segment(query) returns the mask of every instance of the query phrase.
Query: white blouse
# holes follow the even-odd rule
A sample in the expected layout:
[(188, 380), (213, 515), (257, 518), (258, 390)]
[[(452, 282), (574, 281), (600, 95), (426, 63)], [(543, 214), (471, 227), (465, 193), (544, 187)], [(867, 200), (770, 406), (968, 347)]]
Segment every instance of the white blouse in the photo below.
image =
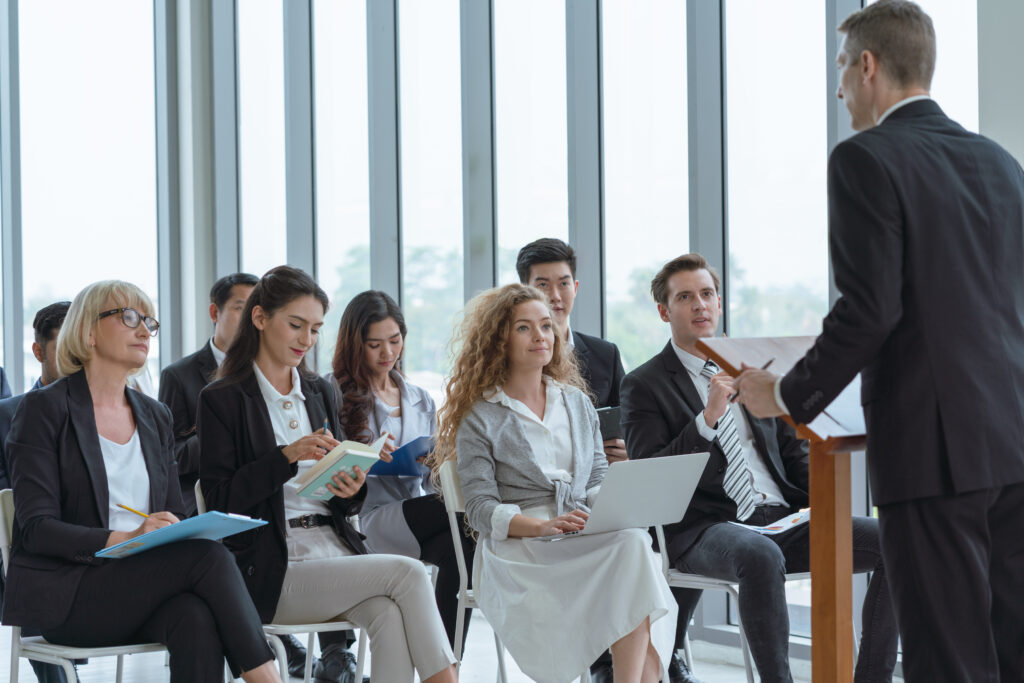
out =
[[(266, 403), (277, 445), (286, 446), (314, 432), (309, 418), (297, 368), (292, 368), (292, 389), (286, 396), (278, 392), (254, 362), (254, 370), (261, 393)], [(286, 537), (289, 561), (311, 560), (352, 554), (331, 525), (309, 528), (286, 528)], [(297, 478), (315, 464), (315, 460), (300, 460), (297, 475), (283, 485), (285, 520), (312, 514), (331, 516), (331, 511), (326, 502), (297, 495)]]
[(126, 532), (133, 531), (139, 527), (143, 518), (116, 505), (120, 503), (144, 513), (150, 513), (150, 487), (149, 478), (137, 428), (127, 443), (119, 444), (100, 435), (99, 442), (107, 476), (109, 503), (109, 521), (108, 526), (110, 530)]

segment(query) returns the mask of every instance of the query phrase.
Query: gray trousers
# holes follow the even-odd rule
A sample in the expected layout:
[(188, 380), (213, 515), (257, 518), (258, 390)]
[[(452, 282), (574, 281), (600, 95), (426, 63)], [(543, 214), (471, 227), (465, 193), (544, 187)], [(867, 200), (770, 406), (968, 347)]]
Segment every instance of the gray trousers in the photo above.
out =
[(413, 683), (415, 669), (423, 680), (438, 673), (455, 662), (436, 604), (428, 576), (421, 562), (396, 555), (357, 555), (322, 559), (289, 562), (273, 623), (291, 624), (328, 621), (341, 619), (350, 621), (367, 630), (372, 658), (372, 681), (386, 683)]

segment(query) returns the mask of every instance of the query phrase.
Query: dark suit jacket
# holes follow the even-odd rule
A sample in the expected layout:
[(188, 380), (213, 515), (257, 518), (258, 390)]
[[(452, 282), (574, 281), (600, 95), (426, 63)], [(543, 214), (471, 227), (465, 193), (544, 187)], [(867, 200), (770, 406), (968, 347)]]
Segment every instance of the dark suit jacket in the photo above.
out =
[[(690, 377), (669, 342), (661, 353), (625, 376), (622, 386), (622, 417), (627, 451), (632, 459), (710, 451), (710, 457), (690, 504), (681, 522), (664, 527), (669, 556), (674, 562), (695, 542), (702, 531), (714, 523), (736, 521), (736, 504), (726, 494), (723, 487), (726, 458), (718, 443), (705, 440), (698, 431), (696, 417), (705, 407)], [(782, 420), (754, 418), (746, 413), (756, 448), (790, 506), (801, 507), (808, 505), (808, 450), (806, 442), (797, 438), (793, 429)]]
[[(241, 381), (230, 383), (218, 380), (200, 392), (198, 414), (198, 434), (201, 454), (200, 469), (201, 488), (208, 509), (243, 514), (267, 520), (269, 525), (224, 539), (225, 544), (234, 554), (263, 623), (269, 623), (276, 610), (288, 561), (282, 485), (297, 474), (297, 466), (289, 462), (275, 439), (269, 413), (255, 376), (251, 373)], [(318, 377), (302, 377), (301, 386), (310, 423), (315, 427), (323, 424), (326, 418), (333, 434), (340, 434), (335, 391), (327, 381)], [(353, 499), (331, 498), (328, 503), (340, 537), (357, 553), (366, 553), (362, 537), (347, 521), (346, 517), (358, 513), (366, 496), (365, 485)]]
[[(11, 488), (5, 444), (15, 414), (25, 394), (16, 396), (0, 399), (0, 490)], [(2, 576), (0, 576), (0, 609), (2, 611), (4, 583)], [(38, 380), (32, 389), (41, 388)]]
[[(7, 443), (16, 510), (11, 562), (7, 577), (8, 592), (3, 615), (4, 623), (50, 628), (64, 623), (82, 577), (87, 568), (109, 561), (93, 556), (107, 543), (109, 514), (108, 481), (99, 441), (88, 383), (83, 370), (25, 395), (14, 420)], [(133, 412), (149, 476), (151, 509), (183, 514), (174, 460), (171, 420), (168, 408), (136, 391), (126, 388), (126, 396)]]
[(583, 379), (587, 382), (599, 408), (611, 406), (620, 405), (619, 393), (624, 371), (619, 351), (616, 345), (600, 338), (573, 331), (575, 350)]
[(12, 391), (7, 378), (6, 373), (2, 367), (0, 367), (0, 399), (10, 398), (12, 395)]
[(797, 422), (809, 422), (861, 371), (871, 489), (876, 504), (890, 503), (989, 488), (1024, 481), (1024, 267), (1024, 171), (1003, 148), (951, 121), (932, 100), (904, 104), (882, 123), (839, 144), (832, 153), (828, 167), (831, 260), (840, 297), (825, 320), (823, 332), (807, 355), (782, 379), (781, 392), (785, 404)]
[(196, 513), (194, 486), (199, 476), (199, 445), (196, 433), (196, 417), (199, 392), (212, 381), (218, 366), (208, 343), (194, 353), (181, 359), (164, 369), (161, 374), (159, 393), (159, 400), (170, 408), (174, 422), (175, 450), (183, 499), (190, 516)]

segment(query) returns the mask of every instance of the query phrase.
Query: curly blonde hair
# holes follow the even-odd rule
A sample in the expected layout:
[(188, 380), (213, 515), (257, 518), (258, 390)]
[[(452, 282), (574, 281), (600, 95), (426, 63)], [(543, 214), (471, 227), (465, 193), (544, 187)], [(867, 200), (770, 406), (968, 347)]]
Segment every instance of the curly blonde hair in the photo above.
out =
[[(508, 338), (516, 306), (531, 301), (538, 301), (549, 307), (547, 296), (535, 287), (519, 284), (510, 284), (499, 288), (488, 290), (474, 297), (466, 306), (462, 320), (452, 341), (452, 348), (456, 354), (451, 375), (445, 391), (445, 401), (438, 413), (438, 431), (434, 450), (428, 461), (435, 483), (442, 463), (456, 458), (456, 434), (461, 421), (486, 390), (503, 385), (508, 379), (509, 366), (507, 354)], [(577, 387), (589, 395), (589, 391), (581, 377), (575, 356), (568, 347), (561, 334), (555, 332), (552, 359), (542, 370), (543, 374), (561, 383)]]

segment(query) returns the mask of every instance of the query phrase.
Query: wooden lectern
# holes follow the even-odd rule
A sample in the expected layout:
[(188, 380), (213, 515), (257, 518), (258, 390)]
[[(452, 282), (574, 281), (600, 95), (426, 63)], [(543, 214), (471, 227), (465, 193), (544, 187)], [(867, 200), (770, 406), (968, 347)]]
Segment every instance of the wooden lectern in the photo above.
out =
[[(810, 440), (809, 464), (811, 517), (810, 524), (810, 559), (812, 590), (812, 677), (815, 682), (832, 683), (853, 683), (852, 586), (852, 549), (850, 453), (865, 449), (865, 427), (860, 401), (860, 376), (810, 424), (797, 424), (787, 415), (784, 419), (795, 427), (798, 436)], [(751, 367), (760, 367), (773, 358), (769, 371), (783, 375), (799, 361), (813, 344), (815, 337), (799, 337), (734, 339), (730, 338), (699, 339), (696, 345), (730, 375), (738, 376), (744, 363)]]

